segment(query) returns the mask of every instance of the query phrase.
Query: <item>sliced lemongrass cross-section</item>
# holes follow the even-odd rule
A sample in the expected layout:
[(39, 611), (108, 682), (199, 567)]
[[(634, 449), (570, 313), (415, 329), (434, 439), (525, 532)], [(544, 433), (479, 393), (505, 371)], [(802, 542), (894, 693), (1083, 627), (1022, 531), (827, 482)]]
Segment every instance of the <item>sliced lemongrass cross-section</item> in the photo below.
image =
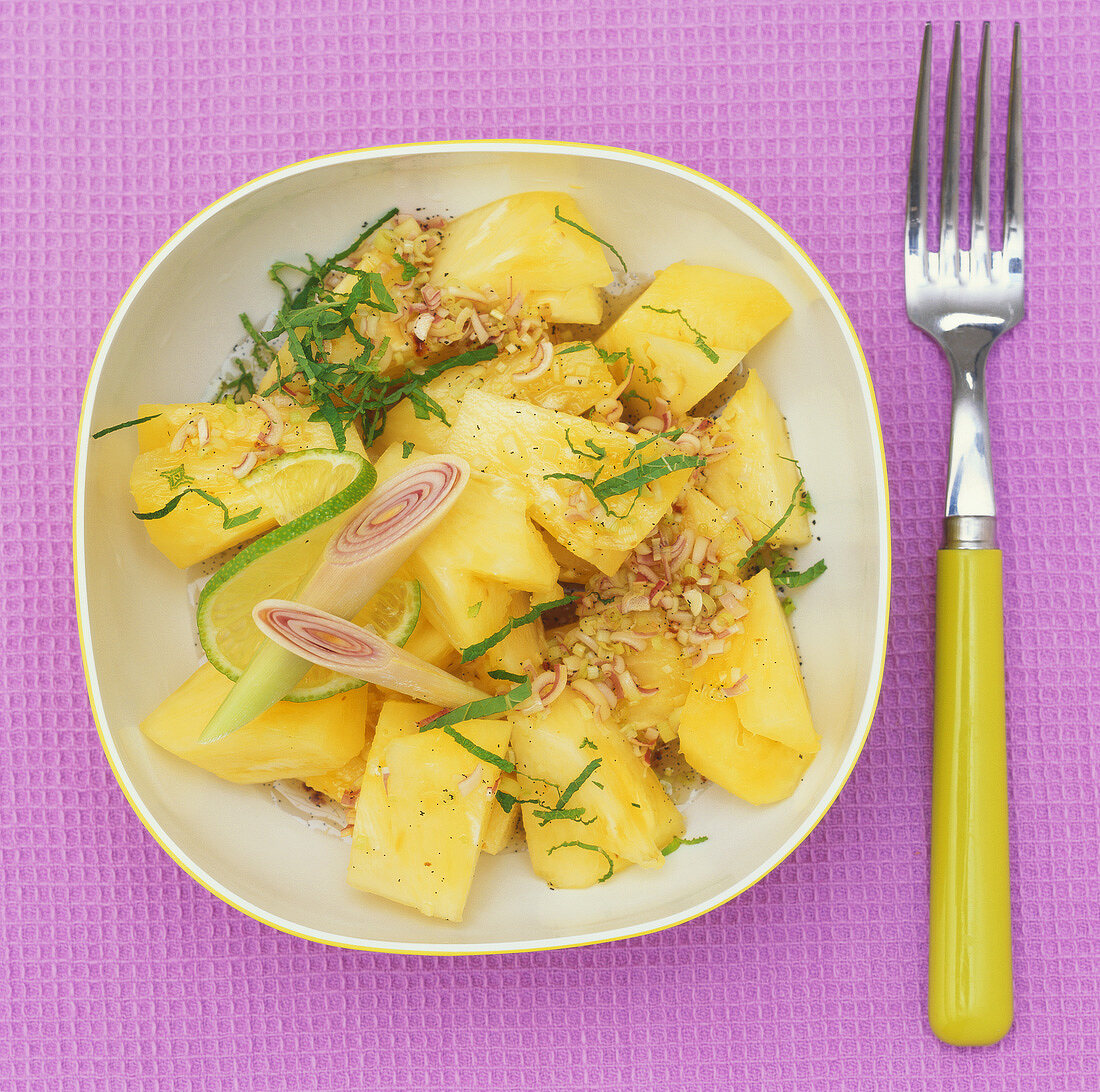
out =
[[(453, 505), (469, 479), (470, 469), (465, 460), (449, 455), (422, 460), (381, 486), (351, 513), (349, 520), (332, 537), (294, 595), (294, 601), (346, 618), (354, 616), (393, 574)], [(311, 668), (311, 662), (265, 639), (201, 735), (200, 742), (209, 742), (237, 730), (289, 693)]]
[(253, 619), (266, 637), (286, 650), (312, 663), (401, 694), (447, 708), (486, 698), (487, 694), (385, 640), (372, 631), (325, 611), (286, 600), (270, 599), (257, 604), (253, 611)]

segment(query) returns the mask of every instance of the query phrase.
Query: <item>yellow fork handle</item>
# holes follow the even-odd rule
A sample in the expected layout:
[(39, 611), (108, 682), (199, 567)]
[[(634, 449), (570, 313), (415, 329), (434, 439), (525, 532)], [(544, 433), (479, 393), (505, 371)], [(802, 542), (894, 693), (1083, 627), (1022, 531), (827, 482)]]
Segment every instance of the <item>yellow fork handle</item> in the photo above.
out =
[(943, 549), (938, 554), (937, 587), (928, 1014), (931, 1028), (940, 1039), (953, 1045), (982, 1045), (996, 1042), (1006, 1034), (1013, 1020), (1006, 751), (1002, 569), (1002, 553), (991, 549)]

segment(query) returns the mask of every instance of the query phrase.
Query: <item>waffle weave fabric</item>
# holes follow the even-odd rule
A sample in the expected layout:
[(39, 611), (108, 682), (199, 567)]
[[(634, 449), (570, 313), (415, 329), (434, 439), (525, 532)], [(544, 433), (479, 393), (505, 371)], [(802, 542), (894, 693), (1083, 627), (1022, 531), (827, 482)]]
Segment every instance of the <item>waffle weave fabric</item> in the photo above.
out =
[[(0, 783), (3, 971), (0, 975), (0, 1088), (17, 1090), (684, 1089), (1094, 1090), (1100, 1087), (1100, 788), (1100, 640), (1100, 384), (1097, 280), (1100, 26), (1092, 0), (1019, 3), (1026, 51), (1028, 319), (996, 352), (991, 398), (1005, 566), (1017, 1017), (1001, 1045), (971, 1051), (942, 1046), (925, 1023), (933, 571), (946, 437), (947, 377), (937, 349), (905, 321), (899, 248), (912, 98), (924, 17), (940, 27), (940, 74), (949, 21), (962, 13), (972, 48), (987, 5), (897, 0), (767, 3), (762, 0), (471, 0), (320, 0), (10, 0), (0, 6), (0, 218), (7, 383), (1, 386), (3, 669), (0, 673)], [(541, 137), (635, 148), (691, 165), (740, 191), (797, 237), (836, 289), (864, 343), (878, 394), (891, 480), (895, 575), (888, 663), (873, 732), (849, 784), (812, 836), (768, 878), (722, 909), (660, 935), (576, 951), (447, 960), (332, 950), (256, 924), (194, 883), (158, 848), (128, 807), (100, 750), (84, 690), (75, 619), (70, 541), (72, 470), (81, 397), (97, 342), (125, 288), (160, 243), (193, 212), (260, 172), (328, 151), (421, 139)], [(994, 86), (1004, 85), (1010, 21), (996, 19)]]

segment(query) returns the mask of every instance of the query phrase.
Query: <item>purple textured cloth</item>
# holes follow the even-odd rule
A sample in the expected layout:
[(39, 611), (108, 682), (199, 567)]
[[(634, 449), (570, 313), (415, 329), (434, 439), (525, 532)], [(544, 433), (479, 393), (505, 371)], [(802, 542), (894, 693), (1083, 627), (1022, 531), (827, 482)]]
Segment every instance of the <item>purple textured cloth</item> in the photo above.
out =
[[(923, 17), (938, 20), (941, 89), (949, 19), (963, 11), (971, 59), (984, 4), (864, 0), (847, 3), (687, 0), (333, 2), (169, 0), (10, 0), (0, 6), (0, 219), (7, 382), (1, 386), (3, 658), (0, 680), (0, 850), (3, 860), (0, 1087), (16, 1089), (699, 1089), (1095, 1089), (1100, 1087), (1098, 638), (1099, 312), (1097, 288), (1100, 26), (1092, 0), (1024, 3), (1029, 317), (996, 351), (990, 396), (1005, 562), (1017, 1022), (1000, 1046), (970, 1051), (942, 1046), (925, 1022), (933, 572), (947, 426), (947, 377), (937, 349), (905, 321), (899, 253), (909, 131)], [(711, 173), (765, 209), (799, 239), (836, 288), (863, 340), (877, 387), (891, 475), (895, 571), (889, 658), (876, 723), (856, 772), (827, 817), (786, 864), (727, 907), (666, 933), (584, 950), (447, 960), (334, 951), (261, 926), (223, 904), (177, 869), (132, 815), (100, 751), (83, 688), (70, 570), (70, 501), (76, 422), (93, 351), (117, 301), (146, 258), (190, 214), (248, 178), (293, 160), (345, 148), (415, 140), (507, 136), (562, 139), (634, 147)], [(1003, 115), (1010, 22), (994, 22), (996, 101)]]

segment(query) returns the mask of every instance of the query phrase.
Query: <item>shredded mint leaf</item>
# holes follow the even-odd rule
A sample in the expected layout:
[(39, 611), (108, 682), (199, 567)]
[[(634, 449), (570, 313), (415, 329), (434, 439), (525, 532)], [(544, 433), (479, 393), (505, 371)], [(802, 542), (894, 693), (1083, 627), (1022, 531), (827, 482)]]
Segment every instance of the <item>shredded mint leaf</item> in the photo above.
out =
[(164, 478), (169, 488), (173, 490), (177, 489), (181, 486), (186, 485), (193, 484), (195, 479), (186, 473), (184, 466), (182, 465), (160, 472), (160, 476)]
[[(578, 596), (571, 594), (559, 600), (545, 602), (534, 606), (523, 616), (511, 620), (502, 628), (484, 640), (462, 650), (460, 663), (467, 663), (482, 655), (502, 640), (513, 630), (533, 622), (546, 611), (571, 604)], [(528, 683), (528, 697), (531, 691)]]
[(586, 451), (577, 447), (573, 443), (569, 434), (570, 430), (566, 427), (565, 434), (566, 442), (571, 451), (578, 456), (590, 459), (601, 459), (606, 458), (607, 453), (605, 448), (596, 444), (590, 439), (584, 439), (583, 444), (590, 450)]
[(810, 583), (825, 572), (827, 568), (824, 558), (818, 561), (804, 571), (796, 571), (790, 568), (792, 563), (789, 558), (783, 558), (787, 565), (777, 565), (772, 567), (771, 574), (773, 583), (779, 586), (790, 588), (802, 587)]
[(513, 795), (498, 789), (496, 793), (496, 800), (500, 805), (505, 814), (509, 814), (517, 802), (517, 798)]
[(470, 605), (467, 609), (467, 616), (470, 618), (476, 618), (480, 612), (483, 604), (480, 601)]
[(592, 741), (589, 738), (585, 737), (580, 745), (580, 749), (598, 749), (596, 744)]
[(526, 676), (500, 669), (501, 670), (493, 670), (488, 672), (489, 677), (502, 681), (512, 682), (514, 684), (520, 685), (527, 681)]
[(555, 355), (565, 355), (578, 352), (593, 347), (590, 343), (584, 342), (580, 342), (569, 347), (560, 349), (555, 348)]
[(550, 809), (532, 809), (532, 815), (539, 820), (540, 826), (545, 826), (549, 823), (558, 819), (578, 822), (582, 825), (590, 825), (597, 821), (595, 816), (587, 819), (583, 818), (586, 809), (582, 807), (567, 809), (554, 808)]
[(668, 309), (655, 307), (648, 305), (642, 305), (642, 309), (657, 313), (668, 315), (674, 315), (680, 318), (689, 331), (696, 335), (695, 344), (712, 364), (718, 364), (720, 359), (717, 353), (706, 341), (702, 333), (689, 322), (680, 309)]
[(794, 488), (790, 503), (780, 518), (760, 538), (756, 539), (739, 563), (739, 567), (745, 567), (751, 559), (763, 549), (784, 524), (794, 511), (797, 504), (800, 490), (804, 483), (804, 478), (800, 477)]
[(667, 857), (684, 845), (690, 846), (700, 844), (709, 840), (707, 836), (703, 836), (690, 839), (681, 838), (677, 836), (662, 850), (662, 854)]
[(629, 399), (635, 399), (645, 403), (648, 407), (652, 408), (652, 401), (632, 389), (623, 393), (620, 400), (625, 401)]
[(413, 451), (415, 446), (414, 442), (408, 441), (403, 441), (402, 446), (402, 459), (407, 460)]
[[(448, 712), (442, 713), (421, 725), (420, 732), (438, 728), (444, 728), (473, 719), (491, 718), (514, 708), (532, 696), (531, 682), (527, 680), (504, 695), (489, 697), (471, 702)], [(493, 763), (509, 773), (515, 767), (511, 764), (498, 759)]]
[(701, 456), (692, 456), (681, 454), (670, 454), (640, 465), (595, 485), (592, 490), (597, 499), (603, 502), (608, 498), (630, 492), (665, 476), (683, 469), (699, 467), (706, 464), (706, 460)]
[(556, 810), (560, 810), (579, 789), (583, 784), (602, 764), (602, 758), (594, 758), (566, 788), (561, 794), (556, 805)]
[(614, 864), (613, 860), (607, 851), (599, 846), (578, 841), (566, 841), (553, 846), (547, 851), (548, 855), (559, 849), (567, 847), (574, 847), (583, 849), (598, 853), (604, 857), (608, 864), (608, 869), (606, 873), (596, 881), (601, 884), (610, 878), (614, 872)]
[(510, 772), (514, 770), (514, 765), (494, 753), (482, 748), (460, 732), (451, 725), (442, 725), (443, 731), (477, 758), (498, 768), (505, 772)]
[(408, 261), (395, 251), (393, 255), (394, 260), (400, 265), (407, 281), (411, 281), (418, 276), (420, 271), (416, 265)]
[(230, 515), (229, 508), (222, 500), (202, 489), (189, 487), (172, 498), (167, 504), (157, 511), (144, 513), (138, 512), (133, 513), (139, 520), (152, 520), (162, 518), (170, 514), (187, 494), (196, 494), (205, 500), (221, 509), (223, 513), (223, 530), (229, 530), (255, 519), (263, 511), (260, 507), (234, 517)]
[(324, 280), (338, 265), (352, 254), (391, 218), (397, 214), (398, 210), (395, 206), (386, 212), (362, 231), (354, 241), (343, 250), (333, 255), (326, 261), (318, 265), (308, 256), (311, 266), (307, 280), (300, 290), (292, 296), (281, 279), (275, 273), (276, 268), (302, 268), (290, 266), (286, 263), (277, 263), (272, 268), (270, 275), (283, 290), (287, 298), (286, 302), (290, 309), (300, 309), (323, 287)]
[(560, 206), (555, 206), (554, 215), (556, 219), (571, 226), (584, 235), (593, 239), (605, 247), (613, 253), (621, 265), (624, 272), (628, 272), (627, 265), (618, 250), (605, 240), (579, 224), (561, 215), (560, 210)]
[(139, 425), (148, 421), (155, 419), (162, 415), (158, 413), (120, 423), (100, 430), (92, 434), (91, 439), (97, 439), (119, 430)]

